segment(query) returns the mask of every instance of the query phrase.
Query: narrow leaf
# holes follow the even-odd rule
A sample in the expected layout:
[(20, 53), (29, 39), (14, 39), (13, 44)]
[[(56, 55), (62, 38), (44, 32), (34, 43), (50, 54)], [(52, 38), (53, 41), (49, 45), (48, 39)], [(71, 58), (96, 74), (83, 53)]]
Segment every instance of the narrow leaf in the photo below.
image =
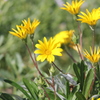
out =
[(2, 98), (2, 100), (14, 100), (11, 95), (10, 95), (6, 93), (1, 93), (0, 98)]
[(34, 99), (34, 100), (38, 100), (37, 94), (35, 90), (36, 90), (34, 86), (32, 84), (35, 84), (33, 83), (31, 84), (27, 79), (24, 78), (23, 81), (26, 87), (31, 95)]
[(29, 94), (18, 84), (10, 80), (4, 79), (4, 82), (8, 83), (20, 90), (26, 97), (31, 98)]
[(91, 85), (94, 77), (94, 74), (93, 69), (90, 69), (88, 73), (84, 82), (83, 90), (83, 94), (85, 97), (86, 99), (88, 97), (90, 90)]
[(86, 100), (82, 93), (78, 92), (76, 94), (77, 99), (80, 100)]
[(80, 72), (79, 71), (78, 64), (75, 64), (74, 62), (73, 68), (75, 73), (77, 77), (79, 82), (81, 81)]
[(66, 85), (66, 96), (67, 100), (70, 93), (70, 91), (69, 82), (67, 80)]

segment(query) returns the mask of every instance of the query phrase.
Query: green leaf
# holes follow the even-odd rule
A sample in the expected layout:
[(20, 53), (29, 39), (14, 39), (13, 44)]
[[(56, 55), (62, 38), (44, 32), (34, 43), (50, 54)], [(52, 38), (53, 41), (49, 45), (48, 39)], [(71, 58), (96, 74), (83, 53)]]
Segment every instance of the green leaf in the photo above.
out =
[(81, 78), (80, 83), (80, 87), (82, 91), (83, 89), (84, 80), (85, 76), (85, 72), (87, 67), (84, 63), (84, 61), (81, 61), (81, 64), (79, 65), (80, 67), (80, 76)]
[(14, 100), (11, 95), (10, 95), (6, 93), (1, 93), (0, 98), (3, 100)]
[(30, 95), (18, 84), (10, 80), (4, 79), (3, 81), (10, 84), (20, 90), (24, 95), (30, 99), (31, 99)]
[[(48, 96), (50, 99), (51, 100), (55, 100), (54, 90), (53, 92), (52, 89), (46, 88), (44, 87), (45, 90), (48, 95)], [(64, 100), (64, 97), (58, 93), (56, 91), (56, 100)]]
[(76, 95), (77, 99), (80, 100), (86, 100), (83, 94), (79, 92), (77, 92)]
[(66, 96), (67, 100), (70, 93), (70, 88), (68, 80), (66, 83)]
[(79, 84), (80, 82), (80, 86), (81, 92), (83, 90), (83, 86), (84, 82), (85, 72), (87, 67), (84, 63), (84, 61), (81, 61), (81, 63), (75, 64), (73, 66), (74, 71), (78, 79)]
[[(28, 90), (34, 100), (38, 100), (38, 95), (37, 97), (38, 94), (35, 83), (34, 82), (32, 83), (31, 84), (29, 80), (28, 82), (28, 80), (24, 78), (23, 80), (24, 84)], [(32, 85), (33, 84), (35, 85)]]
[(76, 75), (80, 83), (81, 80), (80, 73), (80, 71), (78, 65), (74, 63), (73, 68)]
[(86, 78), (84, 82), (83, 91), (83, 95), (86, 97), (84, 98), (88, 98), (90, 90), (90, 89), (94, 76), (93, 68), (92, 70), (91, 68), (87, 74)]

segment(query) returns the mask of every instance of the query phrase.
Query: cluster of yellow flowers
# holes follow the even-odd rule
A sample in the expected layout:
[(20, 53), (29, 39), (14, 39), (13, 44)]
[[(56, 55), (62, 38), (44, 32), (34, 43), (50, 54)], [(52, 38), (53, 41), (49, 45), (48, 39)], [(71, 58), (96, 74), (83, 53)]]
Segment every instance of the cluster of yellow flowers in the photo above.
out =
[[(67, 31), (63, 31), (57, 34), (52, 38), (52, 36), (48, 41), (45, 36), (42, 43), (42, 41), (40, 40), (38, 40), (39, 43), (35, 45), (38, 50), (34, 51), (34, 53), (39, 54), (37, 57), (38, 62), (39, 60), (43, 62), (45, 60), (49, 61), (50, 63), (54, 61), (55, 59), (54, 55), (58, 56), (62, 56), (61, 52), (63, 51), (61, 47), (62, 44), (71, 43), (71, 48), (72, 46), (75, 50), (76, 49), (76, 45), (72, 42), (72, 38), (75, 31), (73, 30), (65, 30)], [(71, 5), (67, 1), (66, 4), (63, 5), (66, 7), (62, 7), (60, 8), (68, 11), (68, 12), (77, 16), (78, 17), (79, 17), (81, 18), (76, 20), (83, 22), (81, 23), (86, 23), (92, 26), (96, 25), (97, 22), (100, 18), (100, 8), (94, 9), (93, 8), (92, 12), (89, 12), (87, 8), (86, 11), (86, 13), (82, 12), (80, 13), (83, 15), (78, 15), (80, 10), (81, 5), (84, 3), (84, 0), (75, 0), (75, 1), (73, 0)], [(24, 23), (20, 25), (16, 25), (17, 30), (13, 29), (12, 28), (13, 32), (11, 31), (10, 30), (10, 34), (14, 35), (22, 39), (25, 39), (26, 38), (28, 34), (33, 34), (36, 28), (40, 23), (38, 20), (34, 19), (35, 20), (31, 23), (29, 18), (28, 17), (28, 21), (24, 20), (21, 22)], [(89, 54), (86, 49), (84, 52), (84, 56), (92, 62), (94, 63), (99, 61), (100, 57), (100, 48), (96, 49), (96, 48), (95, 46), (95, 50), (92, 50), (90, 46), (90, 49), (91, 53)]]
[[(81, 11), (80, 13), (83, 15), (78, 15), (79, 13), (81, 5), (84, 3), (84, 0), (78, 0), (80, 1), (76, 0), (71, 2), (73, 3), (71, 4), (70, 5), (67, 1), (66, 4), (63, 5), (66, 7), (61, 7), (61, 9), (63, 9), (67, 11), (72, 14), (76, 15), (76, 16), (80, 17), (80, 18), (76, 20), (83, 22), (81, 23), (86, 23), (91, 26), (95, 26), (97, 22), (100, 18), (100, 7), (96, 9), (94, 8), (90, 13), (87, 8), (86, 10), (86, 13), (85, 13)], [(95, 46), (95, 50), (91, 49), (91, 46), (90, 49), (90, 53), (91, 51), (90, 55), (87, 50), (84, 50), (84, 54), (86, 55), (83, 55), (93, 63), (95, 63), (99, 61), (100, 57), (100, 49), (98, 46), (98, 50)]]
[(81, 23), (86, 23), (90, 25), (96, 25), (97, 22), (100, 18), (100, 7), (96, 9), (94, 8), (90, 13), (87, 8), (86, 10), (86, 13), (85, 13), (81, 11), (80, 13), (83, 15), (79, 15), (77, 14), (79, 14), (80, 9), (81, 5), (86, 1), (82, 0), (78, 1), (79, 0), (74, 0), (76, 1), (72, 1), (72, 4), (69, 4), (67, 1), (66, 4), (63, 5), (66, 7), (62, 7), (60, 8), (68, 11), (68, 12), (72, 14), (77, 15), (81, 18), (76, 20), (83, 22)]
[(24, 20), (21, 22), (24, 23), (20, 25), (16, 25), (17, 30), (16, 30), (12, 28), (13, 32), (11, 30), (10, 33), (11, 34), (20, 38), (21, 39), (26, 39), (26, 38), (28, 34), (34, 34), (34, 32), (36, 28), (40, 23), (38, 20), (34, 19), (32, 23), (30, 22), (30, 18), (28, 18), (28, 21)]

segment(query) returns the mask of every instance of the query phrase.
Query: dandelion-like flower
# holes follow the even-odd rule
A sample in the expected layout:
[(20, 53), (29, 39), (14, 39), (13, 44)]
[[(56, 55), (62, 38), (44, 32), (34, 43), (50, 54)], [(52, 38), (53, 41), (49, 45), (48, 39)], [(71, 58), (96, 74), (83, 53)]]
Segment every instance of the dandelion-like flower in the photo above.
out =
[(69, 30), (71, 31), (62, 31), (57, 34), (54, 36), (54, 40), (61, 45), (62, 44), (66, 44), (70, 42), (74, 33), (74, 30)]
[(39, 40), (37, 41), (40, 43), (35, 45), (37, 49), (38, 48), (40, 50), (35, 50), (34, 52), (35, 54), (39, 54), (37, 57), (37, 61), (41, 60), (39, 61), (43, 62), (45, 60), (46, 60), (51, 63), (51, 61), (52, 63), (55, 59), (54, 55), (58, 56), (62, 56), (61, 52), (64, 51), (59, 47), (58, 47), (57, 43), (55, 41), (52, 37), (47, 41), (46, 37), (44, 37), (43, 42)]
[(61, 7), (61, 9), (67, 10), (69, 13), (74, 14), (78, 14), (81, 6), (84, 2), (83, 0), (78, 1), (78, 0), (73, 1), (75, 0), (73, 0), (72, 3), (73, 4), (69, 4), (67, 1), (66, 4), (62, 4), (66, 7)]
[(23, 25), (19, 26), (20, 27), (24, 29), (26, 29), (27, 34), (34, 34), (34, 32), (37, 27), (40, 23), (37, 19), (34, 19), (32, 23), (30, 22), (30, 18), (27, 19), (29, 20), (24, 20), (22, 21)]
[(84, 50), (84, 54), (86, 55), (83, 55), (93, 63), (95, 63), (99, 61), (100, 57), (100, 50), (98, 46), (98, 50), (95, 46), (94, 50), (94, 52), (90, 46), (90, 52), (89, 54), (87, 50)]
[(86, 9), (86, 13), (82, 12), (80, 13), (83, 15), (77, 15), (81, 18), (76, 20), (83, 22), (81, 23), (86, 23), (92, 26), (96, 25), (97, 22), (100, 18), (100, 8), (96, 9), (94, 9), (90, 12), (89, 13), (88, 9)]
[(9, 33), (15, 36), (16, 36), (21, 39), (26, 39), (27, 35), (26, 30), (18, 27), (18, 25), (16, 25), (17, 30), (16, 31), (13, 27), (12, 30), (14, 30), (9, 32)]

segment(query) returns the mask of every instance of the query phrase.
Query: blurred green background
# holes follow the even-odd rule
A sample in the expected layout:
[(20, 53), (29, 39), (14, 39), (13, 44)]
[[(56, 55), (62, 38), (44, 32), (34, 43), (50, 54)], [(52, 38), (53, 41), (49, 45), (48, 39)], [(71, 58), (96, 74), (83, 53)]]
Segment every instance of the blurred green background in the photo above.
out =
[[(32, 21), (35, 18), (40, 20), (41, 23), (40, 24), (37, 28), (35, 32), (35, 36), (34, 41), (36, 44), (38, 39), (42, 40), (44, 36), (48, 37), (48, 38), (53, 36), (59, 32), (61, 31), (73, 29), (77, 32), (75, 33), (78, 34), (78, 31), (77, 24), (74, 20), (74, 18), (71, 14), (64, 10), (60, 9), (63, 3), (67, 2), (71, 2), (71, 0), (0, 0), (0, 77), (10, 79), (20, 83), (23, 77), (30, 78), (35, 78), (33, 77), (37, 76), (37, 72), (33, 65), (33, 64), (30, 58), (23, 42), (18, 38), (9, 34), (9, 31), (11, 31), (11, 28), (15, 28), (16, 25), (20, 25), (22, 20), (25, 19), (27, 20), (29, 17)], [(92, 33), (88, 25), (86, 24), (82, 24), (81, 26), (83, 33), (83, 46), (88, 49), (91, 44), (92, 38)], [(64, 52), (62, 57), (56, 57), (56, 61), (54, 62), (61, 68), (62, 66), (62, 69), (68, 71), (69, 66), (73, 65), (72, 64), (72, 62), (70, 58), (69, 58)], [(87, 8), (88, 8), (90, 12), (93, 8), (98, 8), (100, 4), (99, 0), (86, 0), (86, 2), (82, 5), (81, 9), (83, 12)], [(96, 28), (96, 45), (100, 45), (100, 22), (98, 22)], [(48, 72), (50, 66), (46, 61), (42, 63), (39, 62), (39, 67), (40, 67), (42, 71)], [(8, 85), (1, 82), (0, 83), (0, 92), (3, 91), (10, 92), (10, 91), (9, 88), (11, 88), (13, 88)], [(78, 60), (78, 54), (75, 52), (77, 51), (70, 50), (72, 55)], [(31, 42), (29, 40), (29, 47), (32, 48)], [(8, 89), (5, 87), (9, 87)]]

